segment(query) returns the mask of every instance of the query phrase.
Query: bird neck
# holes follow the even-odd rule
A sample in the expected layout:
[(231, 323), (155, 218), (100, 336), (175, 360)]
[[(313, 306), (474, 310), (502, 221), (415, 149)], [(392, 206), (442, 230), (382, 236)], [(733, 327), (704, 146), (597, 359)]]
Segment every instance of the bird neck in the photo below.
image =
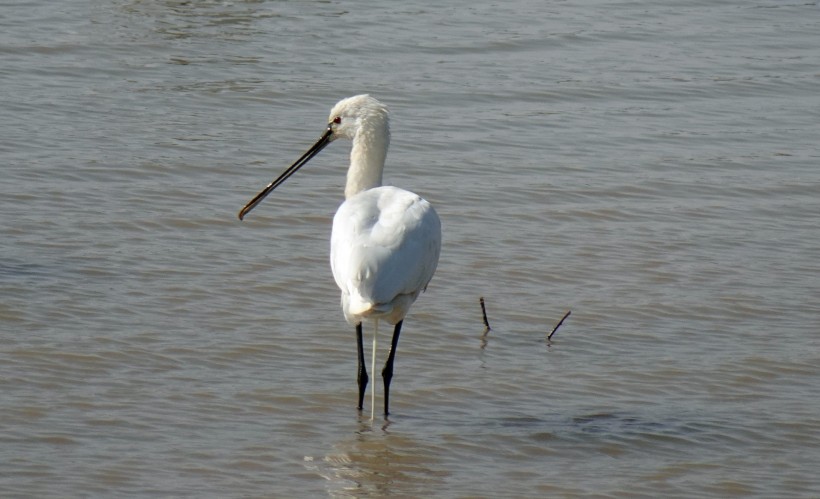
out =
[(350, 166), (348, 171), (345, 192), (346, 199), (366, 190), (377, 187), (382, 186), (382, 177), (389, 141), (389, 132), (385, 130), (371, 130), (361, 129), (354, 138), (350, 156)]

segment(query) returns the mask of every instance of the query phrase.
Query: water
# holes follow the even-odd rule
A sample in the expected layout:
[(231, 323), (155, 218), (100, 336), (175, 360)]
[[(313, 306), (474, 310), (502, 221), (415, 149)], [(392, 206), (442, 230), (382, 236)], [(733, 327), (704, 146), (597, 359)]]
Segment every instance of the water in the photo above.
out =
[[(818, 497), (820, 456), (820, 230), (820, 177), (817, 138), (820, 134), (820, 12), (815, 2), (589, 2), (425, 3), (122, 0), (47, 2), (4, 5), (0, 25), (2, 99), (0, 213), (0, 494), (4, 497)], [(347, 145), (335, 143), (242, 221), (235, 219), (239, 208), (316, 139), (337, 99), (368, 91), (391, 106), (394, 134), (386, 180), (418, 192), (434, 203), (444, 222), (444, 247), (437, 275), (408, 318), (398, 353), (390, 419), (361, 417), (356, 410), (354, 331), (344, 323), (327, 260), (330, 220), (342, 197)], [(573, 312), (549, 344), (544, 336), (569, 308)], [(492, 331), (485, 335), (478, 300), (484, 295)]]

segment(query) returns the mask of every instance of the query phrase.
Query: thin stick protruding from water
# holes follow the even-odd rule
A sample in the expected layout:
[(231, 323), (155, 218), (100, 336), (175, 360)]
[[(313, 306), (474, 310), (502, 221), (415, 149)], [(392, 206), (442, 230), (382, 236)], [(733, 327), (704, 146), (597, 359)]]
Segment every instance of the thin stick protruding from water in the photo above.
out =
[(487, 330), (490, 330), (491, 328), (489, 324), (486, 312), (485, 305), (484, 297), (480, 297), (480, 304), (482, 312), (483, 320), (484, 323)]
[(571, 310), (568, 310), (567, 312), (555, 326), (547, 337), (548, 342), (563, 323), (566, 318), (571, 314)]

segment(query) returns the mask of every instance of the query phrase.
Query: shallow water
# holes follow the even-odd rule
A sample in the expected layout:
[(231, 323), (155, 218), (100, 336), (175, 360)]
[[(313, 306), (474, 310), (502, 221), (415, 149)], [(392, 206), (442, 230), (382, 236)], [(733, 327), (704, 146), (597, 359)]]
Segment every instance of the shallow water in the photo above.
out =
[[(6, 6), (0, 32), (3, 90), (0, 147), (5, 175), (0, 188), (0, 494), (4, 497), (88, 496), (239, 497), (817, 497), (820, 460), (820, 262), (819, 27), (817, 3), (689, 1), (663, 7), (650, 2), (509, 2), (503, 5), (339, 2), (74, 0)], [(313, 142), (337, 99), (363, 91), (381, 98), (392, 110), (393, 139), (385, 178), (430, 199), (444, 221), (444, 249), (435, 279), (407, 317), (398, 354), (389, 421), (356, 413), (354, 331), (344, 323), (327, 260), (331, 216), (341, 200), (348, 146), (334, 143), (240, 223), (237, 210)], [(485, 335), (478, 299), (484, 296), (492, 330)], [(573, 312), (549, 343), (544, 336), (570, 308)]]

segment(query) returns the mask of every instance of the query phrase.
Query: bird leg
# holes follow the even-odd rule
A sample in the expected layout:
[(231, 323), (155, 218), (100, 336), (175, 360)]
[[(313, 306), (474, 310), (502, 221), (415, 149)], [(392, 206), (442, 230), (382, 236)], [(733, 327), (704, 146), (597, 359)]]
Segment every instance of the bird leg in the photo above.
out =
[(393, 374), (393, 369), (396, 349), (403, 321), (404, 320), (398, 322), (395, 326), (388, 358), (382, 372), (384, 383), (384, 414), (386, 417), (389, 413), (389, 390)]
[(358, 370), (357, 381), (359, 390), (358, 399), (358, 410), (362, 410), (363, 406), (363, 401), (367, 385), (369, 380), (365, 364), (363, 346), (362, 322), (356, 325), (357, 348), (358, 352)]

